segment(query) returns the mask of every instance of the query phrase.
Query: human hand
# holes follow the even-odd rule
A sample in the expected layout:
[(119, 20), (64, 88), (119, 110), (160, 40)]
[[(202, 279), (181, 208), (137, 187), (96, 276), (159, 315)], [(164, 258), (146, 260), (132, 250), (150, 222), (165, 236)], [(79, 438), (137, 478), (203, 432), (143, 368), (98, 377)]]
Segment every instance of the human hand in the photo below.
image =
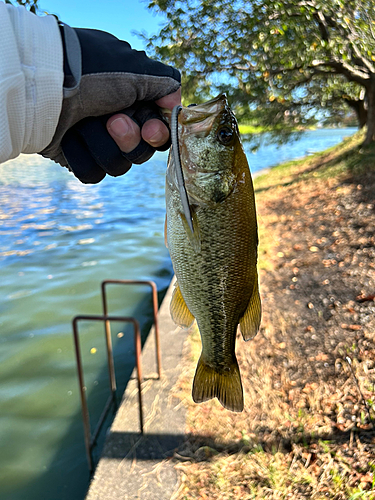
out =
[(103, 179), (106, 174), (117, 176), (127, 172), (133, 163), (142, 163), (150, 158), (156, 149), (165, 150), (170, 146), (168, 125), (160, 111), (161, 107), (171, 109), (181, 101), (179, 71), (148, 58), (145, 53), (132, 50), (128, 43), (119, 40), (108, 33), (93, 30), (75, 29), (65, 26), (61, 27), (64, 43), (64, 96), (62, 109), (58, 125), (52, 143), (40, 153), (67, 167), (84, 183), (96, 183)]
[[(127, 114), (114, 114), (107, 122), (107, 130), (122, 152), (129, 153), (137, 147), (142, 139), (155, 148), (161, 148), (165, 146), (169, 147), (170, 143), (170, 134), (169, 129), (164, 122), (159, 119), (152, 118), (146, 121), (141, 129)], [(176, 91), (155, 101), (155, 104), (161, 108), (172, 110), (174, 106), (181, 104), (181, 88)]]

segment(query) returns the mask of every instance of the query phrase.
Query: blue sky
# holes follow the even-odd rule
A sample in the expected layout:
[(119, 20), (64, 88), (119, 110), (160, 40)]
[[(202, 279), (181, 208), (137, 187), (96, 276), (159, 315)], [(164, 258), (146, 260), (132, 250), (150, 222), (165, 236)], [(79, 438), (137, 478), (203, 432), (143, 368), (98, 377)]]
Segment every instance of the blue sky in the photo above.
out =
[(158, 26), (163, 20), (162, 16), (157, 16), (147, 9), (148, 1), (132, 0), (39, 0), (40, 9), (52, 14), (57, 14), (62, 21), (74, 27), (91, 28), (107, 31), (119, 38), (127, 41), (131, 44), (133, 48), (140, 50), (145, 48), (143, 41), (131, 33), (134, 31), (145, 31), (149, 34), (155, 34), (158, 30)]

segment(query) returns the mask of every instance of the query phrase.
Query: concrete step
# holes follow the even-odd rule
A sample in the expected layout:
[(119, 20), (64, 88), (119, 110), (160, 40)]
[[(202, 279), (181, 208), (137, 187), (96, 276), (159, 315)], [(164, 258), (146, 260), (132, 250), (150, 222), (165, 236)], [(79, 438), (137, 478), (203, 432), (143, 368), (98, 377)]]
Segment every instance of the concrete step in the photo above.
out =
[(139, 428), (138, 394), (135, 370), (127, 387), (115, 418), (107, 437), (102, 454), (85, 500), (169, 500), (178, 487), (178, 477), (172, 459), (175, 450), (184, 441), (186, 416), (184, 405), (170, 393), (180, 374), (183, 346), (188, 334), (188, 330), (177, 327), (170, 318), (169, 307), (174, 281), (173, 279), (159, 310), (159, 323), (162, 365), (162, 378), (157, 380), (156, 367), (155, 340), (152, 328), (142, 352), (143, 381), (142, 386), (144, 421), (144, 434), (140, 435)]

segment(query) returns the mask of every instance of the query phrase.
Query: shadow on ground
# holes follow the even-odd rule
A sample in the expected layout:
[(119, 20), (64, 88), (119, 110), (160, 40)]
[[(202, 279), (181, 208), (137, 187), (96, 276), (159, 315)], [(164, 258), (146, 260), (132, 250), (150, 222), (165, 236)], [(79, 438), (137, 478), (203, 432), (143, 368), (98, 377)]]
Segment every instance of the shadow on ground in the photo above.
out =
[(192, 434), (154, 434), (122, 433), (112, 432), (113, 440), (116, 444), (116, 448), (107, 447), (102, 458), (125, 460), (161, 460), (174, 458), (178, 461), (202, 462), (220, 454), (252, 453), (262, 451), (274, 453), (278, 452), (289, 454), (295, 444), (300, 444), (307, 449), (323, 443), (328, 443), (332, 446), (352, 445), (353, 441), (360, 442), (362, 447), (371, 446), (375, 438), (375, 433), (374, 429), (368, 430), (340, 431), (324, 434), (319, 437), (313, 434), (297, 433), (291, 438), (275, 434), (272, 440), (262, 440), (261, 436), (265, 434), (269, 435), (274, 433), (273, 429), (265, 428), (259, 430), (259, 438), (256, 442), (250, 443), (241, 439), (237, 441), (224, 441), (208, 435)]

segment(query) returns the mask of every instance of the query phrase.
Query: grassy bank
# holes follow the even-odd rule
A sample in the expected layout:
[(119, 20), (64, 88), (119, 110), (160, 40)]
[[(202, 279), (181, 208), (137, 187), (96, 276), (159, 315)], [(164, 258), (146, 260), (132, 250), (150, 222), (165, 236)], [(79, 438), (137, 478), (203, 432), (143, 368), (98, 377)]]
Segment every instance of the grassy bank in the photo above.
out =
[[(256, 126), (249, 124), (239, 124), (239, 130), (242, 136), (243, 135), (258, 134), (271, 131), (269, 128), (260, 126)], [(315, 126), (311, 126), (309, 127), (302, 129), (304, 130), (315, 130), (316, 128)], [(296, 130), (300, 130), (297, 127)]]
[(263, 127), (250, 125), (248, 124), (239, 124), (239, 130), (242, 135), (255, 134), (257, 134), (265, 132), (267, 130)]
[(201, 499), (375, 499), (375, 442), (373, 401), (375, 396), (375, 308), (374, 304), (375, 286), (375, 148), (359, 149), (361, 137), (358, 135), (327, 151), (301, 160), (281, 165), (255, 180), (260, 240), (259, 261), (263, 316), (261, 329), (255, 339), (247, 343), (238, 337), (237, 351), (245, 394), (245, 410), (239, 415), (223, 409), (216, 400), (196, 406), (191, 399), (191, 384), (200, 350), (199, 333), (193, 329), (186, 352), (183, 374), (174, 393), (188, 408), (188, 439), (175, 456), (176, 468), (180, 471), (181, 483), (174, 500)]

